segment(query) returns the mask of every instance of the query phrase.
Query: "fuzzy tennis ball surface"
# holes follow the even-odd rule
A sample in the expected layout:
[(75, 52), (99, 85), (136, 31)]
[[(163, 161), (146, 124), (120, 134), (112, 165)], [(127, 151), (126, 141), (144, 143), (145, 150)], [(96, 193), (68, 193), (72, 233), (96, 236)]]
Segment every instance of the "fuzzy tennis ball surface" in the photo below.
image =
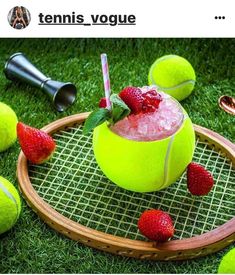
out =
[(190, 95), (194, 88), (196, 78), (194, 70), (192, 66), (185, 58), (175, 55), (166, 55), (156, 60), (152, 65), (149, 72), (148, 79), (150, 85), (155, 85), (161, 90), (169, 94), (175, 98), (180, 101), (184, 99)]
[(16, 140), (17, 137), (16, 132), (16, 127), (18, 120), (16, 115), (14, 111), (7, 105), (1, 102), (0, 103), (0, 152), (7, 150), (11, 145), (13, 145)]
[(218, 271), (219, 274), (234, 274), (235, 272), (235, 248), (233, 248), (223, 257), (219, 266)]
[(0, 177), (0, 234), (1, 234), (7, 231), (12, 228), (12, 227), (16, 222), (20, 214), (21, 210), (21, 206), (20, 197), (16, 189), (9, 181), (2, 177)]

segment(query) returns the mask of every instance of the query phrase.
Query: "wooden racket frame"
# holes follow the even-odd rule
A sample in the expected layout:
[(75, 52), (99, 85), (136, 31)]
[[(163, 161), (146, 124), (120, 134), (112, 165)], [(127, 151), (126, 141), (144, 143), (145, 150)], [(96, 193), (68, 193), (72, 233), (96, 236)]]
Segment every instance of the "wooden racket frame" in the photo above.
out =
[[(94, 248), (120, 255), (142, 259), (165, 260), (179, 260), (200, 257), (217, 251), (227, 246), (235, 240), (235, 217), (212, 231), (190, 238), (178, 240), (172, 240), (165, 243), (159, 244), (152, 242), (133, 240), (115, 236), (108, 234), (86, 227), (67, 218), (62, 215), (55, 210), (39, 196), (31, 184), (28, 172), (28, 165), (27, 160), (22, 152), (20, 152), (17, 167), (17, 175), (19, 183), (19, 187), (23, 196), (28, 204), (44, 222), (57, 231), (76, 241)], [(234, 168), (235, 164), (235, 145), (223, 137), (216, 133), (200, 126), (194, 125), (196, 135), (211, 145), (217, 150), (221, 150), (225, 156), (231, 160)], [(41, 129), (50, 134), (57, 132), (62, 129), (82, 123), (87, 117), (89, 113), (83, 113), (70, 116), (58, 120)]]

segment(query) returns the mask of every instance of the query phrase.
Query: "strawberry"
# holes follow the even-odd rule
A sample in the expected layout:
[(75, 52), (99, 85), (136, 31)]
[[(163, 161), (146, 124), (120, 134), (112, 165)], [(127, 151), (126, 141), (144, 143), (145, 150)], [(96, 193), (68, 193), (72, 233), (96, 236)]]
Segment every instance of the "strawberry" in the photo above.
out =
[(162, 100), (162, 96), (154, 90), (151, 90), (143, 94), (142, 96), (143, 98), (143, 102), (142, 111), (145, 113), (154, 112), (157, 108), (158, 110), (159, 105)]
[(174, 232), (174, 228), (172, 220), (169, 214), (163, 211), (154, 209), (150, 209), (152, 210), (147, 210), (142, 213), (138, 221), (138, 227), (141, 233), (149, 239), (154, 241), (161, 242), (162, 242), (166, 241), (173, 236)]
[(162, 99), (161, 95), (156, 92), (157, 91), (153, 89), (147, 92), (143, 93), (140, 88), (132, 87), (126, 87), (126, 88), (122, 90), (119, 94), (119, 96), (128, 106), (131, 110), (132, 112), (130, 113), (134, 114), (138, 114), (142, 112), (145, 113), (153, 112), (157, 110)]
[(119, 96), (126, 104), (131, 110), (133, 114), (137, 114), (141, 112), (142, 110), (143, 101), (142, 92), (140, 89), (141, 88), (133, 87), (130, 86), (125, 88), (119, 93)]
[(99, 108), (106, 108), (107, 106), (106, 98), (104, 96), (102, 99), (101, 97), (99, 104)]
[(202, 166), (196, 163), (193, 162), (188, 165), (187, 170), (187, 182), (188, 190), (194, 195), (201, 196), (206, 195), (209, 193), (213, 186), (214, 182), (213, 177), (209, 171), (208, 171)]
[(53, 139), (46, 133), (40, 130), (26, 125), (20, 122), (17, 125), (17, 134), (21, 148), (27, 159), (31, 161), (32, 163), (36, 164), (40, 164), (46, 161), (51, 157), (55, 150), (56, 145)]

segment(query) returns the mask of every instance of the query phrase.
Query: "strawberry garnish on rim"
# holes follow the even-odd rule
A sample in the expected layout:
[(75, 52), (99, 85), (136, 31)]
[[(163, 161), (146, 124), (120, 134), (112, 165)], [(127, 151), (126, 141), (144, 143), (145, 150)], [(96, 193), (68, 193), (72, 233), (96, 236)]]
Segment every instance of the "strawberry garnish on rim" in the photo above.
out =
[(142, 92), (140, 88), (130, 86), (125, 88), (119, 93), (119, 96), (127, 105), (131, 110), (133, 114), (137, 114), (141, 112), (142, 110), (143, 101)]
[(157, 110), (162, 99), (161, 95), (154, 89), (151, 90), (147, 92), (143, 93), (141, 89), (136, 87), (126, 87), (126, 88), (122, 90), (119, 94), (119, 96), (128, 106), (131, 110), (131, 114), (148, 113), (153, 112)]
[(159, 105), (162, 100), (162, 96), (154, 90), (151, 90), (143, 94), (143, 101), (142, 112), (147, 113), (156, 111), (158, 109)]
[(52, 137), (50, 136), (46, 133), (40, 130), (26, 125), (20, 122), (17, 125), (17, 134), (21, 148), (24, 154), (28, 160), (35, 164), (40, 164), (45, 162), (50, 159), (54, 152), (56, 147), (56, 145)]

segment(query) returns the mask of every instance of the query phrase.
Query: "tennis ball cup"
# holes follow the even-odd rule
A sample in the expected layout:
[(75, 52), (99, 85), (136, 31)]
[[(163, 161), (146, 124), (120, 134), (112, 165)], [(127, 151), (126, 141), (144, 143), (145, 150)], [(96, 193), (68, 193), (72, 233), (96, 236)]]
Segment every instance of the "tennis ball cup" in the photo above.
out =
[(1, 234), (9, 230), (16, 222), (20, 214), (21, 210), (21, 204), (19, 195), (15, 187), (7, 180), (2, 177), (0, 177), (0, 234)]
[(218, 269), (218, 273), (221, 274), (235, 274), (235, 248), (233, 248), (223, 257)]
[(191, 162), (195, 145), (195, 135), (192, 123), (189, 117), (186, 115), (181, 127), (171, 136), (164, 139), (153, 141), (137, 141), (125, 139), (111, 131), (106, 122), (95, 128), (93, 135), (93, 146), (95, 157), (99, 166), (108, 179), (125, 189), (138, 192), (150, 192), (159, 190), (165, 188), (176, 181), (184, 171), (189, 163)]
[(179, 101), (183, 100), (190, 95), (194, 88), (196, 78), (194, 70), (192, 66), (185, 58), (175, 55), (166, 55), (156, 60), (152, 65), (149, 72), (148, 79), (150, 85), (154, 85), (158, 87), (158, 89), (170, 95)]
[(10, 147), (15, 142), (17, 137), (16, 130), (16, 126), (18, 121), (15, 113), (10, 107), (5, 104), (0, 102), (0, 152), (4, 151)]

